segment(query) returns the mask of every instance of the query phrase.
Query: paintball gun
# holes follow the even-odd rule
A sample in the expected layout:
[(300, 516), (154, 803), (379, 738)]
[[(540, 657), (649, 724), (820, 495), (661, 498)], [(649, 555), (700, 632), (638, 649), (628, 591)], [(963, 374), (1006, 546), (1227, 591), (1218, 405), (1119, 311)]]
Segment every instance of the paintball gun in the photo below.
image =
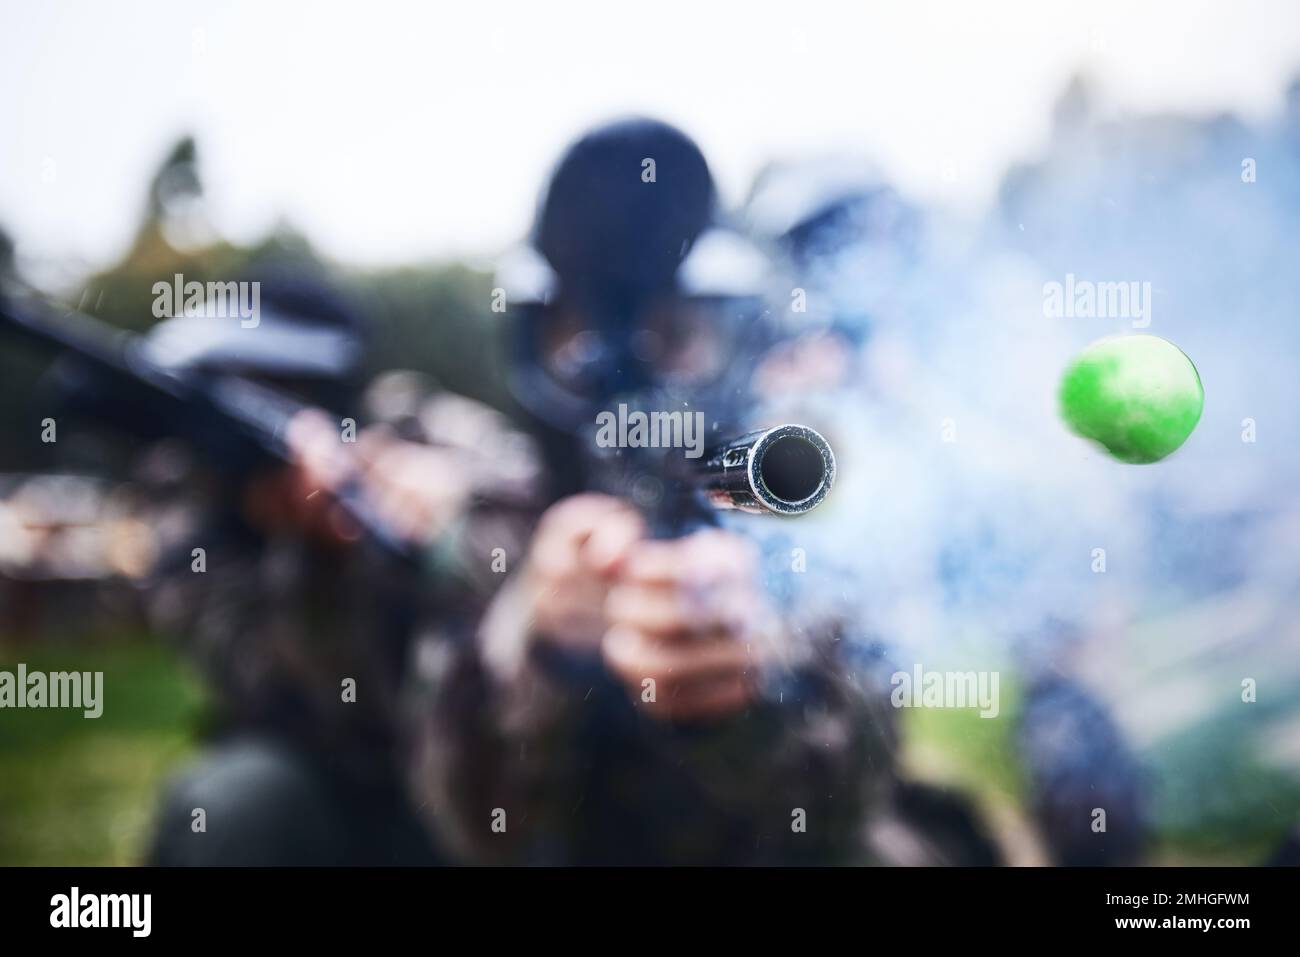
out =
[(822, 503), (834, 483), (837, 463), (828, 442), (815, 430), (799, 424), (783, 424), (706, 445), (698, 459), (687, 458), (680, 448), (586, 448), (597, 489), (630, 500), (641, 508), (654, 537), (675, 538), (703, 526), (716, 524), (718, 512), (729, 510), (786, 517), (803, 515)]
[(717, 508), (732, 508), (750, 512), (792, 516), (804, 514), (820, 504), (833, 485), (836, 465), (831, 447), (819, 433), (802, 425), (788, 424), (746, 434), (715, 447), (697, 470), (699, 484), (710, 503)]
[[(73, 310), (53, 306), (37, 294), (11, 281), (0, 287), (0, 330), (55, 358), (74, 360), (78, 375), (91, 378), (111, 400), (111, 409), (98, 409), (118, 426), (126, 425), (148, 436), (185, 435), (218, 464), (254, 460), (290, 462), (293, 455), (284, 435), (290, 420), (310, 406), (283, 392), (236, 375), (169, 368), (150, 357), (144, 338)], [(412, 547), (388, 528), (355, 482), (346, 482), (334, 494), (340, 506), (370, 540), (386, 552), (403, 559), (415, 557)]]

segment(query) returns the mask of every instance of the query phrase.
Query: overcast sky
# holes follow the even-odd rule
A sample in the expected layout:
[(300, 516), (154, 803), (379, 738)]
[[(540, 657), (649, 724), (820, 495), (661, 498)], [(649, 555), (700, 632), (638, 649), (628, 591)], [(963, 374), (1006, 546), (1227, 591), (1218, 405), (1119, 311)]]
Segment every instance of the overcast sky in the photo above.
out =
[(0, 219), (29, 258), (103, 265), (121, 253), (139, 217), (146, 178), (179, 133), (196, 133), (217, 227), (235, 239), (252, 239), (285, 216), (331, 255), (370, 264), (447, 255), (490, 255), (523, 233), (542, 178), (565, 142), (587, 123), (631, 111), (655, 114), (680, 124), (701, 141), (730, 202), (742, 198), (755, 172), (771, 158), (849, 150), (873, 158), (903, 190), (920, 198), (974, 207), (988, 199), (1005, 164), (1043, 148), (1051, 105), (1073, 71), (1089, 69), (1108, 109), (1235, 109), (1254, 119), (1277, 113), (1287, 79), (1300, 67), (1300, 4), (1280, 2), (891, 3), (590, 3), (360, 3), (354, 5), (192, 2), (0, 2)]

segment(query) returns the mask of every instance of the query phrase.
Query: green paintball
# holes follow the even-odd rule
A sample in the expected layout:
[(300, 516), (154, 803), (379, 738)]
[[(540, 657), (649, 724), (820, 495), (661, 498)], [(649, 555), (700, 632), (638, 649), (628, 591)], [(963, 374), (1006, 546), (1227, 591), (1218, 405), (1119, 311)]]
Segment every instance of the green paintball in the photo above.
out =
[(1200, 377), (1190, 358), (1168, 340), (1152, 335), (1111, 336), (1092, 343), (1065, 369), (1059, 393), (1061, 415), (1073, 432), (1102, 446), (1111, 456), (1125, 463), (1146, 464), (1160, 461), (1178, 449), (1192, 433), (1202, 414), (1204, 393)]

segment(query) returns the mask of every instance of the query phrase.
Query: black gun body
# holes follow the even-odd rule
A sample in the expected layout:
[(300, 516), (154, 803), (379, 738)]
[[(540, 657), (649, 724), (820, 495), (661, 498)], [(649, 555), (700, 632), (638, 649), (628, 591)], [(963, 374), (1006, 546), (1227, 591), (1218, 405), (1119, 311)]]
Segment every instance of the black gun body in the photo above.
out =
[[(55, 357), (70, 357), (80, 364), (79, 374), (97, 378), (116, 399), (115, 408), (99, 410), (118, 425), (153, 438), (160, 434), (183, 434), (196, 446), (209, 452), (218, 466), (253, 456), (271, 462), (292, 461), (284, 434), (290, 419), (310, 406), (275, 389), (232, 375), (216, 375), (190, 370), (181, 372), (168, 369), (147, 358), (138, 335), (113, 328), (99, 320), (71, 310), (54, 310), (36, 296), (0, 296), (0, 327)], [(341, 507), (362, 528), (372, 542), (403, 560), (418, 557), (413, 547), (392, 532), (354, 482), (347, 482), (334, 493)]]

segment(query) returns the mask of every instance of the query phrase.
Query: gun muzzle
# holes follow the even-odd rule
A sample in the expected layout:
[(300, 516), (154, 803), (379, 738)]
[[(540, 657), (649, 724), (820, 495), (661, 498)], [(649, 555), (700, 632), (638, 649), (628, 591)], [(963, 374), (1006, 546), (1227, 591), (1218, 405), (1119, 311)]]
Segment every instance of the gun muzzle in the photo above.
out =
[(834, 455), (827, 441), (815, 430), (796, 424), (785, 424), (766, 430), (752, 432), (729, 441), (711, 450), (699, 468), (698, 483), (713, 507), (790, 516), (802, 515), (820, 504), (832, 486), (836, 469)]

